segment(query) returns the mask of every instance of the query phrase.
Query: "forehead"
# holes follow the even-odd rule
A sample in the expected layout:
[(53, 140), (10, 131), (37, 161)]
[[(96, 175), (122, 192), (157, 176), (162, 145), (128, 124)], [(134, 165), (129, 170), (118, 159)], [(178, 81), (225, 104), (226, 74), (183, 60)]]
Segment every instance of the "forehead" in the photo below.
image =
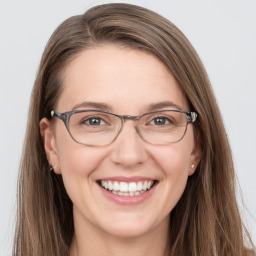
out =
[(113, 45), (106, 45), (88, 49), (80, 53), (65, 69), (63, 84), (63, 92), (57, 105), (58, 110), (63, 112), (71, 110), (77, 105), (83, 102), (91, 102), (102, 103), (110, 106), (112, 111), (119, 113), (139, 114), (144, 111), (150, 105), (162, 102), (170, 101), (179, 106), (184, 110), (188, 110), (188, 105), (185, 97), (173, 75), (167, 67), (160, 60), (150, 53), (125, 47)]

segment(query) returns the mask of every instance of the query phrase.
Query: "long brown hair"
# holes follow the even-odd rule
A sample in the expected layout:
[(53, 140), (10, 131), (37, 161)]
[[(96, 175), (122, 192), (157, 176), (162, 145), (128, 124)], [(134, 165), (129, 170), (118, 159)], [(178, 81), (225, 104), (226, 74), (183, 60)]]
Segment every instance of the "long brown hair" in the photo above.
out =
[(31, 99), (26, 136), (20, 170), (18, 189), (18, 204), (16, 232), (14, 246), (14, 255), (38, 256), (42, 255), (57, 255), (64, 256), (69, 254), (69, 250), (74, 233), (72, 207), (72, 203), (65, 190), (61, 176), (49, 171), (49, 167), (39, 129), (39, 121), (45, 117), (50, 118), (50, 112), (55, 106), (62, 91), (62, 81), (65, 68), (82, 50), (106, 43), (119, 44), (149, 52), (159, 58), (170, 70), (175, 77), (187, 98), (192, 111), (198, 112), (199, 118), (196, 124), (196, 134), (202, 149), (202, 158), (194, 175), (189, 178), (185, 191), (180, 200), (170, 214), (170, 255), (177, 256), (196, 256), (200, 255), (215, 256), (244, 256), (247, 252), (244, 246), (243, 227), (236, 200), (234, 170), (230, 148), (221, 117), (211, 86), (204, 68), (198, 56), (190, 43), (178, 28), (169, 21), (157, 14), (144, 8), (127, 4), (107, 4), (91, 8), (85, 14), (72, 17), (63, 22), (55, 31), (49, 41), (43, 54), (38, 73), (35, 81)]

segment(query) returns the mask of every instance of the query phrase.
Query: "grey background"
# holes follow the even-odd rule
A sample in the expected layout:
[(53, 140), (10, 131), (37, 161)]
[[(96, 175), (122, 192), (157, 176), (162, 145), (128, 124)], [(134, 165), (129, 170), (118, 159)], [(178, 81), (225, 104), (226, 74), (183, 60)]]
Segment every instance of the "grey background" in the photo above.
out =
[[(165, 16), (177, 25), (185, 34), (197, 50), (207, 70), (221, 110), (234, 156), (235, 167), (242, 192), (244, 203), (248, 209), (241, 207), (243, 218), (253, 235), (254, 242), (256, 238), (256, 199), (256, 167), (255, 163), (256, 155), (256, 87), (255, 83), (256, 67), (256, 1), (242, 0), (217, 0), (213, 1), (207, 0), (157, 0), (122, 1), (147, 7)], [(0, 0), (0, 109), (1, 113), (0, 126), (0, 250), (0, 256), (11, 255), (11, 247), (14, 229), (15, 205), (17, 174), (24, 136), (30, 95), (42, 52), (47, 41), (54, 29), (66, 18), (73, 15), (80, 14), (93, 5), (109, 2), (105, 1), (43, 0), (45, 1)]]

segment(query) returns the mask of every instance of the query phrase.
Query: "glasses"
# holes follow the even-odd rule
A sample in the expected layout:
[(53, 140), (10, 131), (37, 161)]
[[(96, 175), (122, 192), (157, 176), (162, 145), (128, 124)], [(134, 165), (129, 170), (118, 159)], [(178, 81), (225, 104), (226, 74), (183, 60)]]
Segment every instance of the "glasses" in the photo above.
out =
[(184, 136), (186, 132), (188, 123), (192, 123), (196, 121), (198, 114), (195, 112), (187, 112), (180, 110), (162, 110), (143, 114), (139, 116), (119, 115), (107, 111), (93, 110), (78, 110), (61, 113), (56, 112), (52, 110), (51, 115), (53, 118), (54, 116), (63, 121), (72, 139), (77, 143), (89, 146), (102, 146), (110, 144), (115, 141), (122, 130), (125, 120), (131, 120), (135, 121), (135, 128), (140, 137), (145, 141), (151, 144), (160, 145), (164, 145), (180, 141)]

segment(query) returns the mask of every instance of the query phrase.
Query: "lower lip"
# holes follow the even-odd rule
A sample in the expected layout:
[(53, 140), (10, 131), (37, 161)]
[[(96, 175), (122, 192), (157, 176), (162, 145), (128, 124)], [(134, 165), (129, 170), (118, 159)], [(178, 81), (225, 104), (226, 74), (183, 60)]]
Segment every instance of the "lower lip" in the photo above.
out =
[(98, 185), (102, 192), (105, 197), (115, 203), (121, 205), (136, 205), (141, 203), (148, 199), (153, 193), (157, 184), (153, 184), (155, 185), (149, 190), (139, 195), (135, 196), (121, 196), (117, 194), (112, 193)]

